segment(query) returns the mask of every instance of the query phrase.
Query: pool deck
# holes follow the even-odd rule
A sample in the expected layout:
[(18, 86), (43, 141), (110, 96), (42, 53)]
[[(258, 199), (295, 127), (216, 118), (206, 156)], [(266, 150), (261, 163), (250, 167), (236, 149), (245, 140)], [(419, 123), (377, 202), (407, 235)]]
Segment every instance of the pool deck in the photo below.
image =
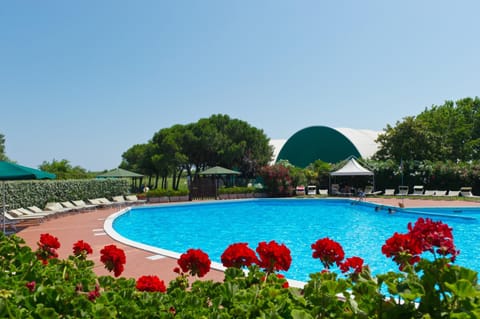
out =
[[(107, 217), (117, 212), (123, 208), (104, 208), (65, 215), (49, 219), (37, 225), (30, 226), (18, 232), (17, 235), (23, 238), (28, 246), (35, 250), (41, 233), (49, 233), (59, 239), (61, 246), (58, 250), (59, 258), (67, 258), (72, 252), (73, 244), (79, 240), (83, 240), (92, 246), (93, 254), (89, 258), (95, 262), (94, 271), (97, 275), (110, 275), (100, 261), (100, 251), (104, 246), (113, 244), (125, 251), (126, 257), (126, 266), (121, 276), (135, 279), (143, 275), (156, 275), (167, 283), (175, 278), (177, 274), (173, 272), (173, 268), (177, 266), (176, 259), (166, 257), (147, 251), (125, 245), (112, 239), (104, 230), (104, 222)], [(405, 207), (472, 207), (480, 207), (480, 201), (444, 200), (419, 199), (405, 198), (372, 197), (364, 200), (377, 204), (398, 207), (401, 202)], [(212, 269), (203, 279), (219, 281), (223, 281), (223, 272)], [(232, 237), (232, 243), (236, 240)]]

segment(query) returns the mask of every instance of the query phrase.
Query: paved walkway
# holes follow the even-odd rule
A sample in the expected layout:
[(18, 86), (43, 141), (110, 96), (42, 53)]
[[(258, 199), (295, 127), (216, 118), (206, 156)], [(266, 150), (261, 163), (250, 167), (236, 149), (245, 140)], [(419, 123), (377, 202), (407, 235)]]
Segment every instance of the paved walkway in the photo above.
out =
[[(173, 272), (173, 268), (177, 266), (176, 260), (131, 247), (115, 241), (106, 234), (103, 228), (104, 220), (110, 215), (116, 212), (121, 208), (104, 208), (74, 214), (70, 214), (47, 220), (39, 225), (31, 226), (20, 231), (18, 235), (25, 239), (27, 245), (35, 250), (41, 233), (48, 233), (59, 238), (61, 245), (59, 251), (59, 258), (65, 258), (72, 254), (73, 244), (79, 240), (83, 240), (91, 245), (94, 251), (93, 256), (89, 257), (95, 262), (94, 272), (98, 275), (105, 275), (110, 274), (100, 261), (100, 250), (106, 245), (114, 244), (125, 251), (127, 262), (122, 276), (129, 278), (137, 278), (143, 275), (157, 275), (167, 283), (175, 278), (177, 274)], [(406, 207), (447, 206), (461, 207), (466, 206), (475, 206), (480, 207), (480, 202), (451, 200), (406, 199), (380, 197), (365, 199), (370, 202), (398, 207), (401, 202)], [(212, 270), (203, 278), (215, 280), (223, 280), (223, 272)]]

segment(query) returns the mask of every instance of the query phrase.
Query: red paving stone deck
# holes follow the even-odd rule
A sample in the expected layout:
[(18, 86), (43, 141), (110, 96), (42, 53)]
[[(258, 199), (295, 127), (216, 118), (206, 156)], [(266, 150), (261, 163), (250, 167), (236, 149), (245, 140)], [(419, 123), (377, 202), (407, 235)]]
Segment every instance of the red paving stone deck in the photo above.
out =
[[(47, 220), (40, 224), (23, 229), (17, 234), (25, 240), (27, 245), (33, 249), (37, 248), (37, 243), (42, 233), (49, 233), (57, 237), (60, 241), (59, 258), (65, 258), (72, 254), (72, 248), (74, 243), (79, 240), (83, 240), (91, 245), (94, 251), (93, 256), (89, 257), (95, 262), (94, 272), (98, 275), (106, 275), (110, 274), (100, 261), (100, 250), (106, 245), (114, 244), (125, 251), (127, 261), (122, 277), (137, 278), (143, 275), (156, 275), (167, 282), (177, 277), (172, 268), (177, 266), (176, 259), (165, 257), (143, 250), (122, 244), (114, 240), (104, 232), (104, 221), (110, 215), (120, 210), (122, 208), (104, 208), (61, 216)], [(376, 197), (365, 199), (367, 201), (385, 205), (398, 207), (401, 202), (406, 207), (423, 207), (434, 206), (443, 207), (447, 206), (454, 207), (475, 206), (480, 207), (480, 202), (453, 200), (430, 200), (424, 199)], [(204, 278), (215, 280), (223, 280), (223, 272), (211, 270)]]

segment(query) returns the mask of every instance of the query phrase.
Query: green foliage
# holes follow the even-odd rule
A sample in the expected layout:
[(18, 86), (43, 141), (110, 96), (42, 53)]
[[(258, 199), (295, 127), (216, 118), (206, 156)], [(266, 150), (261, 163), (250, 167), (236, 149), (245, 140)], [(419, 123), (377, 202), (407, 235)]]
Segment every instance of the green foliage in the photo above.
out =
[(178, 124), (168, 128), (164, 128), (158, 131), (148, 143), (133, 146), (122, 155), (123, 161), (121, 167), (141, 172), (146, 175), (155, 177), (155, 183), (153, 188), (167, 188), (167, 177), (172, 176), (172, 188), (177, 190), (184, 171), (188, 176), (192, 176), (194, 167), (197, 173), (206, 168), (219, 165), (229, 168), (235, 168), (239, 170), (247, 177), (253, 177), (260, 168), (268, 163), (273, 155), (273, 151), (268, 139), (262, 130), (256, 129), (245, 122), (237, 119), (232, 119), (226, 115), (217, 114), (194, 123), (183, 125)]
[(79, 166), (72, 167), (68, 160), (65, 159), (58, 161), (54, 159), (51, 163), (44, 161), (39, 167), (39, 169), (48, 172), (56, 174), (58, 180), (73, 179), (82, 179), (93, 178), (95, 174), (93, 173), (89, 173), (83, 168)]
[[(103, 197), (111, 198), (113, 196), (121, 195), (129, 193), (129, 181), (124, 179), (89, 179), (85, 180), (61, 180), (45, 181), (41, 180), (15, 181), (8, 181), (4, 183), (6, 198), (6, 204), (11, 208), (25, 207), (32, 206), (44, 207), (47, 202), (56, 202)], [(3, 205), (3, 196), (1, 196), (0, 201)]]
[(243, 187), (237, 186), (235, 187), (222, 187), (218, 189), (218, 193), (221, 194), (249, 194), (254, 193), (256, 192), (256, 188), (252, 187)]
[(94, 262), (77, 256), (69, 256), (66, 260), (50, 259), (46, 265), (38, 260), (35, 253), (19, 237), (0, 234), (0, 317), (5, 318), (290, 318), (294, 319), (309, 318), (478, 318), (480, 314), (480, 291), (477, 281), (477, 273), (469, 269), (450, 264), (449, 259), (441, 258), (431, 261), (424, 259), (414, 267), (408, 267), (399, 273), (391, 272), (373, 277), (366, 266), (361, 271), (342, 276), (327, 271), (312, 274), (303, 288), (287, 287), (284, 280), (273, 273), (265, 273), (255, 265), (248, 268), (248, 273), (236, 268), (227, 268), (223, 282), (195, 281), (190, 285), (186, 274), (181, 274), (168, 284), (167, 292), (143, 292), (136, 289), (136, 281), (132, 279), (97, 276), (93, 273)]
[(166, 197), (177, 196), (184, 196), (189, 194), (188, 190), (184, 189), (175, 190), (169, 189), (154, 189), (156, 190), (151, 190), (146, 193), (147, 198), (156, 197), (161, 197), (168, 196)]
[(377, 160), (393, 160), (398, 163), (402, 160), (433, 161), (468, 161), (477, 159), (480, 151), (480, 98), (474, 98), (465, 98), (455, 102), (447, 101), (442, 105), (427, 109), (415, 117), (407, 117), (397, 122), (395, 126), (387, 125), (383, 134), (379, 135), (377, 141), (380, 145), (379, 151), (374, 155)]
[(7, 156), (6, 157), (5, 148), (5, 137), (4, 135), (0, 133), (0, 160), (3, 161), (7, 161), (9, 160)]

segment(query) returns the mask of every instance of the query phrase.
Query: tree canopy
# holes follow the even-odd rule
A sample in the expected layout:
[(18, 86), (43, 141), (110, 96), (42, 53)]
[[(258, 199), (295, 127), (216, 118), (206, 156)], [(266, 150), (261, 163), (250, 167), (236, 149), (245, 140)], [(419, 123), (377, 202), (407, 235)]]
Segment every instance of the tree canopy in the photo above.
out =
[(50, 162), (44, 161), (39, 167), (41, 170), (56, 174), (57, 179), (84, 179), (92, 177), (92, 173), (88, 173), (85, 169), (79, 166), (73, 167), (68, 160), (65, 159), (58, 161), (54, 159)]
[(397, 122), (395, 126), (387, 126), (377, 140), (380, 146), (374, 158), (380, 160), (393, 160), (398, 163), (403, 160), (414, 160), (421, 161), (425, 160), (436, 161), (468, 161), (478, 159), (480, 148), (480, 98), (463, 98), (455, 102), (447, 101), (442, 105), (434, 105), (415, 116), (409, 116)]
[(183, 173), (191, 176), (209, 167), (222, 166), (239, 170), (247, 177), (255, 176), (261, 167), (269, 163), (273, 155), (273, 149), (269, 144), (269, 140), (262, 130), (255, 128), (243, 121), (231, 118), (227, 115), (217, 114), (210, 117), (201, 119), (197, 122), (184, 125), (178, 124), (168, 128), (164, 128), (155, 133), (151, 140), (147, 144), (135, 145), (123, 153), (121, 167), (141, 172), (147, 175), (156, 177), (155, 187), (161, 178), (161, 187), (166, 188), (166, 176), (173, 176), (172, 188), (178, 189), (178, 184)]
[(0, 160), (4, 161), (8, 161), (9, 160), (5, 153), (5, 137), (4, 135), (0, 133)]

